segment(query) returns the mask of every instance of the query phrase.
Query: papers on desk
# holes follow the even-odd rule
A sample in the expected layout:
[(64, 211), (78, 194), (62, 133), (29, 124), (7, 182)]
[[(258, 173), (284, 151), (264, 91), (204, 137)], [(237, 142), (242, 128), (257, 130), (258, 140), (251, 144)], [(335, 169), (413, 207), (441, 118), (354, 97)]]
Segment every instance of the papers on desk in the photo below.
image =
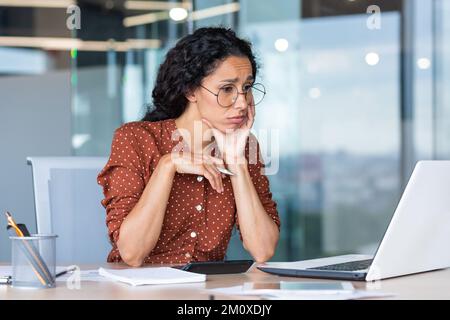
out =
[(377, 291), (355, 290), (349, 290), (322, 292), (306, 290), (294, 290), (272, 289), (246, 289), (250, 286), (243, 284), (245, 285), (222, 288), (211, 289), (207, 290), (210, 294), (217, 294), (237, 296), (257, 296), (263, 299), (276, 300), (346, 300), (383, 297), (394, 295)]
[(277, 293), (266, 294), (262, 298), (270, 300), (353, 300), (360, 299), (377, 298), (393, 296), (394, 295), (380, 292), (375, 292), (360, 290), (356, 290), (351, 293), (342, 293), (314, 295), (302, 294), (293, 294), (289, 292), (284, 291)]
[[(154, 268), (116, 269), (104, 269), (104, 268), (88, 270), (79, 270), (78, 273), (69, 273), (56, 278), (56, 282), (64, 282), (79, 279), (79, 281), (106, 282), (110, 282), (117, 281), (127, 283), (136, 286), (150, 284), (170, 284), (187, 283), (202, 282), (206, 281), (206, 275), (194, 273), (172, 268), (164, 267), (152, 267)], [(0, 266), (0, 277), (12, 275), (12, 266)], [(56, 269), (56, 274), (67, 269), (67, 267), (57, 266)]]
[(170, 284), (183, 283), (202, 282), (206, 281), (206, 275), (194, 273), (168, 267), (155, 267), (151, 268), (144, 268), (122, 269), (108, 269), (100, 268), (98, 271), (100, 275), (113, 280), (126, 283), (134, 286), (154, 284)]

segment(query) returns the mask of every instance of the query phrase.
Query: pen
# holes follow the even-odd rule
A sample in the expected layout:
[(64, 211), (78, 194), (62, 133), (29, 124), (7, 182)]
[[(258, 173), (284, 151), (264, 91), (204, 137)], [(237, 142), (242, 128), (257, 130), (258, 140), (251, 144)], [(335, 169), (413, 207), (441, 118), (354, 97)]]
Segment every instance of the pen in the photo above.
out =
[[(0, 277), (0, 285), (3, 284), (7, 285), (11, 284), (12, 277), (10, 276), (4, 276)], [(75, 271), (75, 268), (71, 268), (73, 269), (67, 269), (56, 274), (55, 277), (56, 278), (57, 278), (68, 273), (73, 273), (71, 272)]]
[(61, 276), (65, 274), (74, 272), (76, 269), (76, 267), (72, 267), (74, 268), (70, 268), (60, 272), (55, 275), (56, 278)]
[(11, 284), (11, 276), (2, 276), (4, 277), (0, 277), (0, 284)]
[[(10, 276), (3, 276), (1, 277), (0, 278), (0, 285), (3, 284), (7, 284), (7, 285), (11, 284), (12, 277)], [(71, 273), (75, 271), (76, 269), (74, 266), (73, 268), (67, 269), (56, 274), (55, 277), (55, 278), (59, 277), (68, 273)]]
[[(34, 272), (41, 283), (44, 286), (51, 284), (52, 280), (50, 273), (45, 263), (30, 243), (25, 240), (20, 244), (22, 244), (24, 252), (27, 256)], [(12, 217), (12, 216), (7, 210), (5, 213), (8, 222), (8, 226), (13, 229), (18, 237), (24, 237), (24, 234)]]
[(230, 171), (229, 170), (225, 168), (217, 167), (218, 171), (222, 173), (227, 175), (234, 176), (235, 174)]

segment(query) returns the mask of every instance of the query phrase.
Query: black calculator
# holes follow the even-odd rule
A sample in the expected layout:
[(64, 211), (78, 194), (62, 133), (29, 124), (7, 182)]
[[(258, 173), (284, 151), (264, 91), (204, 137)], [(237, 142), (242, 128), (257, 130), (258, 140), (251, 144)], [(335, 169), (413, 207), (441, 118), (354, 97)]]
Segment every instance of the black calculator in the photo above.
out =
[(244, 273), (253, 265), (254, 261), (252, 260), (228, 260), (226, 261), (219, 261), (197, 262), (192, 262), (182, 266), (174, 267), (186, 271), (202, 274), (212, 275), (213, 274), (231, 274)]

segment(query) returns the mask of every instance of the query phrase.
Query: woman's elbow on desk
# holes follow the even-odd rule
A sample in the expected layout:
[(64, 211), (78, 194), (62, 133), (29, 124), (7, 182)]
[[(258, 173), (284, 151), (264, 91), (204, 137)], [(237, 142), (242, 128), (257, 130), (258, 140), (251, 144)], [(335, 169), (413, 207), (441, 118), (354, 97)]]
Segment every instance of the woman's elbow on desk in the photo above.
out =
[(143, 259), (137, 256), (139, 255), (132, 253), (131, 253), (127, 251), (121, 251), (119, 248), (120, 255), (123, 261), (123, 262), (132, 267), (138, 267), (142, 266), (143, 262)]
[(263, 248), (259, 248), (261, 249), (257, 251), (255, 250), (249, 250), (247, 249), (252, 256), (256, 263), (262, 263), (266, 262), (272, 258), (275, 252), (275, 250), (273, 249)]
[(253, 257), (256, 263), (264, 263), (268, 261), (273, 255), (257, 255), (253, 256)]
[(132, 267), (139, 267), (143, 265), (144, 260), (145, 259), (140, 256), (142, 256), (139, 252), (135, 252), (135, 250), (126, 249), (122, 246), (120, 245), (120, 241), (118, 241), (117, 244), (118, 249), (122, 260), (123, 260), (123, 262)]
[(249, 241), (244, 238), (242, 242), (243, 242), (243, 246), (247, 252), (249, 252), (255, 261), (259, 263), (263, 263), (268, 261), (274, 256), (278, 242), (279, 238), (279, 233), (277, 228), (276, 231), (271, 235), (270, 239), (252, 239), (252, 241)]
[(141, 267), (143, 265), (143, 261), (142, 259), (138, 259), (134, 258), (135, 259), (126, 258), (122, 257), (122, 259), (128, 266), (133, 267)]

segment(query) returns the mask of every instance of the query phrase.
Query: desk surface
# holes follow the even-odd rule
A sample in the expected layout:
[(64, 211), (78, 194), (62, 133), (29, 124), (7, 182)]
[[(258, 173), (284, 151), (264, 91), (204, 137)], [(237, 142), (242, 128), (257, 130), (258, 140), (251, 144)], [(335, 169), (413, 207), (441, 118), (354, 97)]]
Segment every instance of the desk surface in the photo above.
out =
[[(69, 289), (64, 282), (57, 282), (57, 287), (50, 289), (27, 289), (15, 288), (0, 284), (0, 300), (17, 299), (93, 299), (97, 300), (108, 299), (209, 299), (209, 293), (201, 289), (208, 289), (241, 285), (245, 282), (268, 282), (289, 281), (318, 281), (312, 279), (274, 276), (256, 269), (256, 263), (247, 273), (234, 275), (212, 275), (207, 277), (207, 281), (203, 283), (146, 286), (134, 287), (125, 284), (113, 282), (102, 282), (82, 281), (80, 290)], [(450, 269), (442, 270), (401, 277), (384, 280), (374, 284), (362, 282), (352, 282), (356, 289), (360, 289), (381, 291), (387, 293), (392, 293), (396, 295), (382, 299), (450, 299)], [(255, 299), (255, 297), (243, 297), (216, 295), (215, 299)], [(119, 264), (106, 264), (102, 267), (117, 268), (125, 267)], [(95, 269), (99, 266), (80, 266), (82, 270)]]

